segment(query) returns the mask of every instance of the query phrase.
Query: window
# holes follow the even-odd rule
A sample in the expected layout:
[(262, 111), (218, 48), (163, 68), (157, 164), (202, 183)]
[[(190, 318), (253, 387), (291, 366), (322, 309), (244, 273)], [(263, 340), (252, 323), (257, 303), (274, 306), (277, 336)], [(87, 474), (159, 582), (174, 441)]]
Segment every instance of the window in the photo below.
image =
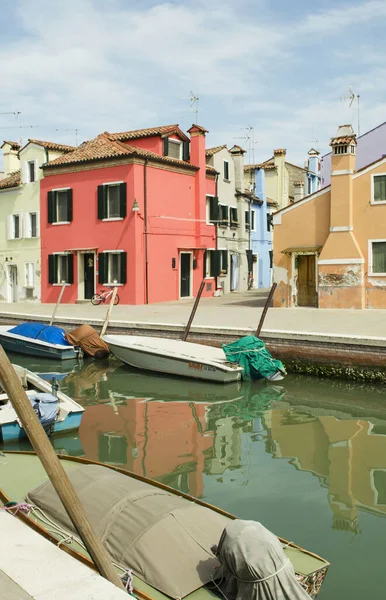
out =
[(386, 240), (384, 241), (376, 241), (371, 242), (372, 254), (372, 258), (371, 262), (372, 266), (371, 271), (372, 274), (386, 274)]
[(168, 157), (186, 161), (189, 161), (189, 140), (183, 142), (178, 140), (170, 139), (172, 138), (164, 137), (163, 140), (163, 155)]
[(47, 196), (48, 204), (48, 223), (68, 223), (72, 221), (72, 207), (73, 203), (72, 196), (72, 189), (67, 188), (65, 189), (61, 189), (49, 191)]
[(386, 202), (386, 175), (377, 175), (373, 177), (373, 202)]
[(372, 474), (373, 474), (373, 482), (376, 496), (375, 505), (386, 505), (386, 471), (382, 469), (375, 469)]
[(205, 250), (204, 269), (204, 278), (217, 277), (221, 275), (225, 275), (228, 271), (228, 254), (227, 250), (211, 250)]
[(248, 230), (250, 229), (250, 212), (251, 211), (247, 210), (245, 212), (245, 229)]
[(98, 254), (98, 280), (101, 285), (111, 285), (115, 283), (122, 284), (126, 284), (127, 262), (127, 253), (120, 251), (107, 251)]
[(104, 220), (109, 219), (122, 219), (126, 217), (127, 210), (126, 207), (127, 202), (126, 198), (127, 194), (127, 186), (125, 182), (116, 182), (118, 183), (105, 184), (98, 186), (98, 219)]
[(238, 211), (236, 207), (231, 207), (230, 210), (230, 226), (233, 227), (238, 227)]
[(28, 174), (28, 181), (31, 183), (35, 181), (36, 180), (35, 167), (35, 161), (29, 161), (27, 162)]
[(229, 162), (224, 160), (223, 165), (224, 163), (224, 179), (228, 181), (229, 181), (230, 177), (229, 176)]
[(206, 199), (206, 214), (207, 222), (210, 223), (215, 223), (218, 221), (219, 217), (219, 207), (218, 198), (216, 197), (209, 197), (209, 195)]
[(14, 239), (18, 239), (22, 238), (22, 214), (13, 214), (8, 216), (8, 240)]
[(226, 226), (228, 225), (229, 217), (229, 207), (226, 205), (219, 204), (218, 206), (219, 210), (218, 221), (219, 219), (219, 224), (222, 226)]
[(26, 262), (28, 263), (25, 263), (25, 270), (24, 268), (25, 274), (25, 287), (32, 288), (34, 287), (34, 263), (30, 262)]
[(72, 254), (53, 254), (48, 256), (48, 262), (49, 270), (48, 268), (49, 280), (49, 284), (61, 284), (64, 282), (71, 284), (73, 283), (73, 258), (74, 258)]
[(245, 229), (247, 230), (251, 229), (252, 231), (256, 231), (255, 222), (255, 211), (253, 210), (246, 210), (245, 213)]
[(26, 238), (34, 238), (39, 237), (38, 217), (38, 213), (36, 212), (29, 212), (31, 213), (26, 213), (25, 228), (26, 228), (25, 235)]
[(270, 232), (273, 224), (273, 215), (272, 215), (268, 213), (266, 216), (267, 218), (267, 231)]

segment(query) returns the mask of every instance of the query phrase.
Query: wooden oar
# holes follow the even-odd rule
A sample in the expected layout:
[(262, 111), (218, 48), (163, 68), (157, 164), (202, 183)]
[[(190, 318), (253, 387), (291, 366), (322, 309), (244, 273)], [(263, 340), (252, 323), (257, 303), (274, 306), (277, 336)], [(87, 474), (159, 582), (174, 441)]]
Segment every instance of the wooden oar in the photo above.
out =
[(192, 309), (190, 316), (183, 335), (182, 338), (183, 341), (186, 341), (188, 335), (190, 330), (190, 328), (196, 312), (205, 284), (205, 280), (202, 280), (199, 290)]
[(268, 309), (273, 297), (276, 287), (277, 287), (277, 283), (273, 283), (269, 294), (267, 299), (260, 319), (255, 335), (257, 337), (259, 337)]
[(115, 570), (107, 553), (90, 525), (85, 511), (44, 430), (22, 386), (16, 373), (2, 347), (0, 345), (0, 381), (33, 447), (41, 461), (54, 488), (101, 575), (118, 587), (123, 588), (123, 583)]

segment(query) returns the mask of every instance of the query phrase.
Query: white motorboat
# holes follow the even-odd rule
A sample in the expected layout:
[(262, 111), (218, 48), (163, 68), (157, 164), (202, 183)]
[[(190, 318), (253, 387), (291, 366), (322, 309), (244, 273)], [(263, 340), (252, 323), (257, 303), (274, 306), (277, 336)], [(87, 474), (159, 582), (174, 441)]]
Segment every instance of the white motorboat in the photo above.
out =
[(111, 352), (125, 363), (137, 368), (180, 376), (223, 383), (233, 382), (241, 379), (243, 368), (237, 364), (228, 362), (222, 349), (210, 346), (173, 339), (144, 336), (118, 335), (107, 335), (102, 338), (107, 344)]
[[(45, 428), (48, 434), (78, 429), (84, 412), (84, 408), (64, 393), (53, 389), (52, 385), (34, 373), (24, 368), (14, 364), (13, 366), (26, 393), (29, 398), (51, 403), (52, 405), (49, 409), (50, 418), (47, 422)], [(5, 443), (25, 438), (26, 434), (10, 401), (7, 394), (0, 387), (0, 442)], [(44, 427), (45, 423), (41, 409), (38, 410), (39, 419)]]

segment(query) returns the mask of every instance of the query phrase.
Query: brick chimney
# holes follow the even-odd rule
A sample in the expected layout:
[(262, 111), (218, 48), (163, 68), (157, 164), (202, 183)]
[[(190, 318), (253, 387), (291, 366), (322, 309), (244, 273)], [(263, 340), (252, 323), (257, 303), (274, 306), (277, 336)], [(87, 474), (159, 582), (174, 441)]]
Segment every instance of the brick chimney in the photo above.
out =
[(353, 175), (355, 171), (356, 157), (356, 137), (351, 125), (343, 125), (338, 128), (337, 136), (331, 139), (330, 145), (332, 148), (331, 167), (330, 218), (330, 232), (319, 258), (319, 306), (330, 308), (331, 293), (335, 295), (334, 305), (343, 308), (364, 308), (364, 293), (362, 284), (364, 267), (364, 258), (356, 239), (353, 224)]
[(299, 181), (294, 181), (294, 202), (300, 201), (304, 196), (304, 181), (298, 180)]
[(5, 177), (11, 173), (16, 171), (20, 169), (20, 163), (18, 153), (20, 149), (20, 145), (16, 142), (4, 141), (1, 147), (3, 151), (4, 163), (4, 175)]
[(199, 167), (195, 177), (195, 217), (196, 221), (195, 230), (198, 245), (201, 228), (201, 222), (205, 222), (206, 218), (206, 140), (206, 134), (208, 131), (202, 127), (194, 124), (188, 131), (190, 135), (190, 163), (195, 166)]
[(237, 145), (234, 145), (230, 150), (234, 164), (235, 174), (235, 187), (237, 191), (244, 192), (244, 159), (243, 157), (246, 152), (244, 149)]
[(281, 148), (281, 149), (273, 149), (274, 160), (274, 164), (276, 168), (277, 174), (277, 199), (279, 210), (288, 204), (288, 198), (285, 198), (285, 183), (284, 179), (285, 175), (285, 165), (286, 149)]

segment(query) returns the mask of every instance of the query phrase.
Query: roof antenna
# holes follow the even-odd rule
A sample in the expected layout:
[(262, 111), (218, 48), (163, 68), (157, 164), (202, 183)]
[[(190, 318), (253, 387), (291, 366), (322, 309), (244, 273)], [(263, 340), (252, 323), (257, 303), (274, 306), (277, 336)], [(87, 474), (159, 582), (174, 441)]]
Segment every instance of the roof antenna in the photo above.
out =
[(359, 137), (360, 133), (360, 95), (354, 93), (351, 86), (349, 86), (348, 90), (350, 94), (347, 96), (341, 96), (340, 99), (342, 101), (350, 100), (349, 105), (350, 109), (352, 107), (355, 100), (357, 101), (357, 134)]
[[(244, 129), (247, 132), (245, 136), (240, 137), (236, 137), (233, 139), (242, 139), (248, 142), (248, 159), (251, 164), (255, 164), (255, 145), (257, 142), (254, 138), (254, 129), (251, 125), (242, 129)], [(254, 193), (255, 189), (254, 176), (252, 169), (250, 169), (250, 191)]]
[(189, 100), (190, 102), (189, 112), (195, 112), (195, 124), (197, 125), (199, 109), (199, 97), (195, 95), (191, 90), (190, 93), (190, 97), (188, 98), (184, 98), (181, 100)]

